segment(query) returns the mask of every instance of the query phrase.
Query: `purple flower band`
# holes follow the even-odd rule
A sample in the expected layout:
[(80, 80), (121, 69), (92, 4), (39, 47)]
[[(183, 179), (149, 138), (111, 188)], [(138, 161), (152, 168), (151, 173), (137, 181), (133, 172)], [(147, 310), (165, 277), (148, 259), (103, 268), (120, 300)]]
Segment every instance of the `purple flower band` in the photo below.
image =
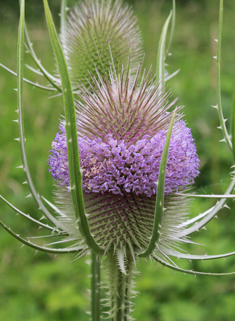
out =
[[(91, 139), (87, 137), (78, 137), (79, 152), (81, 169), (83, 170), (83, 188), (86, 193), (100, 193), (109, 192), (113, 194), (133, 193), (137, 195), (145, 195), (149, 198), (156, 193), (158, 175), (161, 157), (164, 146), (166, 134), (166, 130), (161, 130), (152, 137), (145, 135), (142, 139), (131, 145), (121, 140), (113, 139), (111, 135), (106, 136), (104, 140), (97, 138)], [(199, 173), (199, 161), (191, 131), (186, 125), (184, 121), (180, 120), (174, 126), (170, 145), (167, 165), (165, 185), (165, 194), (169, 194), (179, 188), (183, 188), (193, 183), (195, 178)], [(61, 133), (57, 133), (52, 146), (51, 154), (48, 160), (52, 177), (60, 182), (61, 185), (70, 185), (67, 154), (66, 132), (63, 124), (59, 126)]]

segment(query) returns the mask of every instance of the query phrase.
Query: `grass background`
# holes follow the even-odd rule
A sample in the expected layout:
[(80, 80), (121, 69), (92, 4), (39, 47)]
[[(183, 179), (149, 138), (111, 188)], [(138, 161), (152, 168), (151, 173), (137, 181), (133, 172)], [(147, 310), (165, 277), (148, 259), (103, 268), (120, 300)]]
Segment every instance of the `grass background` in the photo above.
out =
[[(234, 162), (225, 145), (217, 142), (222, 138), (218, 126), (216, 111), (209, 106), (216, 103), (215, 90), (215, 63), (212, 57), (215, 53), (219, 1), (210, 0), (200, 1), (176, 1), (177, 7), (176, 29), (172, 49), (173, 54), (168, 60), (170, 72), (180, 68), (180, 73), (168, 83), (174, 98), (179, 96), (178, 105), (184, 105), (185, 118), (194, 136), (201, 164), (201, 174), (196, 181), (195, 186), (200, 193), (209, 192), (220, 193), (224, 191), (229, 180), (229, 169)], [(71, 263), (73, 257), (69, 255), (55, 256), (36, 252), (23, 246), (0, 228), (0, 320), (19, 321), (43, 321), (88, 320), (89, 316), (85, 313), (89, 308), (89, 271), (88, 258), (83, 258)], [(184, 275), (155, 265), (150, 262), (140, 261), (138, 265), (139, 274), (136, 278), (136, 286), (140, 294), (134, 299), (135, 305), (134, 317), (138, 320), (151, 321), (229, 321), (235, 319), (235, 280), (233, 276), (217, 277)], [(30, 87), (26, 83), (24, 91), (24, 120), (27, 140), (26, 144), (29, 164), (36, 187), (49, 200), (53, 200), (53, 183), (48, 170), (47, 160), (52, 141), (58, 129), (59, 118), (63, 111), (62, 101), (60, 97), (50, 99), (47, 93)], [(25, 198), (28, 194), (27, 186), (21, 184), (25, 180), (23, 171), (15, 168), (21, 164), (19, 144), (12, 139), (19, 136), (16, 124), (11, 121), (16, 118), (16, 93), (13, 89), (16, 85), (16, 79), (1, 68), (0, 73), (0, 193), (22, 210), (40, 219), (40, 213), (30, 198)], [(155, 68), (157, 47), (161, 29), (171, 7), (171, 1), (137, 1), (130, 1), (137, 16), (144, 41), (145, 59), (145, 66)], [(206, 246), (188, 246), (187, 250), (196, 254), (201, 253), (215, 254), (235, 250), (235, 224), (233, 203), (230, 201), (231, 211), (225, 210), (221, 211), (219, 219), (211, 221), (207, 230), (193, 236), (193, 240)], [(225, 116), (230, 117), (234, 85), (235, 63), (235, 24), (234, 20), (235, 4), (233, 0), (224, 0), (224, 24), (222, 50), (222, 97)], [(18, 0), (0, 1), (0, 62), (16, 71), (16, 56), (18, 13)], [(53, 56), (43, 15), (42, 0), (26, 2), (28, 25), (35, 49), (43, 63), (52, 73), (55, 69)], [(37, 227), (17, 216), (1, 202), (0, 204), (0, 217), (11, 228), (24, 236), (39, 235)], [(204, 271), (235, 271), (234, 258), (224, 260), (207, 262), (194, 262), (190, 267)], [(213, 201), (197, 200), (192, 205), (192, 216), (213, 205)], [(60, 1), (50, 1), (56, 22), (59, 23), (58, 14)], [(26, 69), (26, 76), (35, 81), (44, 82)], [(26, 55), (27, 62), (31, 64), (30, 57)], [(70, 0), (70, 6), (76, 1)]]

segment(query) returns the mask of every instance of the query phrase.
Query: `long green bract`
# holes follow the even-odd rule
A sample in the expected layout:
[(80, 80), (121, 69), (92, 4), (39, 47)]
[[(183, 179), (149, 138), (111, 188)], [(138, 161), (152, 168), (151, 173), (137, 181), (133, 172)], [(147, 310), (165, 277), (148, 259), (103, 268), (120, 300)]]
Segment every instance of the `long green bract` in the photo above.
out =
[(19, 131), (19, 135), (20, 137), (16, 140), (19, 140), (21, 148), (22, 159), (23, 165), (19, 166), (24, 170), (31, 193), (40, 210), (41, 210), (48, 219), (51, 222), (57, 227), (63, 229), (63, 224), (59, 222), (56, 218), (54, 218), (51, 214), (46, 208), (42, 202), (37, 192), (33, 183), (29, 169), (26, 155), (25, 144), (24, 130), (23, 117), (23, 77), (24, 55), (24, 46), (25, 12), (25, 0), (21, 0), (20, 5), (20, 18), (18, 35), (17, 58), (17, 103), (18, 107), (17, 111), (18, 115)]
[(58, 80), (48, 72), (43, 66), (37, 56), (33, 48), (33, 46), (30, 40), (26, 25), (24, 27), (25, 39), (27, 48), (31, 56), (35, 63), (42, 73), (43, 75), (48, 81), (57, 91), (61, 92), (61, 89), (56, 82)]
[[(53, 91), (58, 91), (55, 88), (51, 87), (52, 88), (45, 86), (41, 85), (38, 83), (33, 82), (26, 78), (23, 78), (24, 81), (29, 84), (40, 89), (52, 92)], [(17, 73), (12, 70), (4, 65), (0, 63), (0, 67), (4, 68), (7, 71), (13, 75), (17, 77)]]
[(221, 96), (221, 46), (222, 36), (223, 16), (223, 0), (220, 0), (219, 18), (218, 35), (217, 53), (216, 58), (216, 90), (218, 106), (216, 106), (218, 110), (218, 114), (220, 123), (220, 125), (224, 138), (224, 140), (231, 151), (233, 151), (233, 149), (232, 144), (227, 131), (226, 124), (225, 125), (226, 120), (224, 119), (222, 107)]
[(52, 227), (47, 224), (42, 223), (42, 222), (35, 219), (28, 214), (25, 213), (17, 208), (12, 204), (5, 199), (2, 195), (0, 195), (0, 199), (4, 200), (2, 201), (4, 202), (18, 214), (19, 214), (24, 217), (39, 225), (41, 227), (43, 227), (50, 230), (56, 232), (54, 231), (58, 232), (61, 230), (56, 230), (58, 229)]
[[(60, 27), (61, 37), (63, 38), (65, 37), (64, 33), (65, 34), (66, 25), (67, 21), (66, 12), (67, 14), (67, 0), (62, 0), (61, 2), (60, 19)], [(63, 49), (65, 53), (66, 48), (64, 47)]]
[(57, 249), (49, 248), (35, 244), (28, 240), (26, 240), (20, 236), (21, 235), (15, 233), (9, 228), (1, 221), (0, 220), (0, 225), (10, 234), (15, 238), (25, 245), (35, 249), (35, 250), (39, 250), (50, 253), (59, 254), (78, 253), (82, 252), (83, 250), (84, 249), (79, 246), (76, 246), (68, 248), (61, 249)]
[(140, 257), (146, 257), (152, 254), (156, 246), (156, 244), (159, 238), (161, 226), (161, 224), (164, 208), (164, 200), (165, 178), (166, 169), (168, 154), (173, 127), (176, 110), (175, 112), (174, 110), (171, 121), (167, 135), (163, 151), (160, 164), (158, 180), (157, 185), (156, 204), (155, 207), (154, 224), (151, 238), (148, 247), (143, 253), (139, 254)]
[(80, 232), (85, 239), (88, 246), (96, 253), (103, 254), (104, 250), (96, 243), (90, 232), (84, 206), (82, 186), (82, 173), (80, 169), (78, 146), (77, 132), (74, 99), (66, 63), (54, 24), (47, 0), (43, 0), (45, 13), (49, 32), (53, 48), (57, 61), (61, 78), (65, 111), (66, 127), (67, 143), (68, 157), (71, 195), (73, 200), (74, 209)]
[(173, 265), (166, 262), (161, 259), (153, 257), (153, 259), (156, 263), (160, 263), (164, 266), (169, 267), (169, 268), (175, 270), (173, 271), (178, 271), (186, 274), (201, 275), (219, 276), (224, 276), (231, 275), (235, 274), (235, 272), (221, 273), (206, 272), (202, 272), (191, 270), (184, 269)]
[(166, 52), (166, 55), (169, 55), (169, 53), (171, 45), (173, 38), (175, 26), (176, 14), (176, 7), (175, 0), (172, 0), (172, 12), (171, 25), (171, 29), (170, 33), (169, 40)]
[(163, 27), (161, 35), (159, 42), (157, 60), (157, 68), (156, 73), (161, 89), (164, 87), (165, 81), (165, 65), (166, 51), (165, 46), (166, 48), (166, 40), (169, 23), (171, 19), (172, 15), (172, 11), (171, 11)]
[[(222, 199), (218, 202), (217, 202), (215, 206), (211, 207), (211, 209), (206, 212), (208, 212), (206, 216), (201, 219), (200, 222), (197, 222), (192, 226), (188, 228), (181, 232), (181, 236), (186, 236), (198, 231), (203, 227), (218, 214), (219, 211), (223, 208), (226, 203), (227, 198), (220, 198)], [(234, 190), (235, 184), (235, 179), (233, 179), (225, 192), (225, 195), (230, 195), (233, 190)], [(201, 214), (197, 215), (200, 217)]]
[(232, 111), (232, 117), (231, 130), (232, 142), (233, 154), (234, 160), (235, 158), (235, 92), (234, 94), (233, 100)]

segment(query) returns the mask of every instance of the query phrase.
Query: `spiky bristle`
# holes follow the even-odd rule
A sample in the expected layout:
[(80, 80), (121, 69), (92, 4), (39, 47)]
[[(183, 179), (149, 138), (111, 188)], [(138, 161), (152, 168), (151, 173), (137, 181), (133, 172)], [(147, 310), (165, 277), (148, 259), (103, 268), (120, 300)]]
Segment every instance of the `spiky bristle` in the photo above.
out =
[(88, 89), (90, 88), (89, 83), (91, 80), (90, 74), (95, 74), (96, 68), (102, 75), (108, 73), (110, 66), (110, 62), (113, 61), (115, 68), (121, 70), (122, 66), (126, 68), (130, 66), (134, 71), (137, 67), (138, 63), (142, 60), (143, 55), (142, 50), (142, 41), (136, 19), (133, 15), (132, 11), (127, 5), (123, 6), (121, 1), (96, 0), (96, 1), (86, 0), (80, 3), (72, 9), (69, 15), (66, 29), (63, 33), (62, 39), (62, 44), (65, 49), (65, 54), (67, 61), (72, 82), (82, 81)]

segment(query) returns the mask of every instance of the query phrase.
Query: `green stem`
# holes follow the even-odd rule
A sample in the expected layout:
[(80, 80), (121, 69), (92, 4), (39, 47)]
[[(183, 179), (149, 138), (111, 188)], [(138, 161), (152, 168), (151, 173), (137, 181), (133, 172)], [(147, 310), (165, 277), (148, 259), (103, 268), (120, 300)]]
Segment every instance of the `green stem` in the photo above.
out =
[(167, 164), (168, 154), (170, 143), (173, 127), (176, 111), (176, 109), (173, 113), (171, 121), (167, 135), (160, 163), (159, 174), (157, 185), (156, 202), (155, 206), (154, 221), (153, 229), (151, 238), (148, 246), (146, 250), (138, 255), (140, 256), (138, 257), (147, 257), (152, 254), (160, 237), (161, 225), (164, 209), (164, 200), (165, 180), (165, 176)]
[(92, 321), (100, 321), (100, 263), (97, 256), (94, 252), (92, 252), (91, 257), (91, 311)]
[(132, 258), (127, 259), (126, 264), (126, 275), (120, 269), (116, 258), (112, 256), (113, 257), (109, 257), (109, 267), (110, 289), (110, 309), (111, 309), (110, 313), (111, 321), (126, 321), (130, 320), (131, 304), (132, 283), (133, 269), (133, 262)]
[(123, 274), (119, 269), (118, 273), (118, 277), (117, 306), (117, 315), (116, 320), (119, 321), (126, 321), (129, 319), (130, 309), (130, 303), (131, 305), (130, 298), (130, 291), (131, 289), (129, 288), (130, 284), (130, 275), (127, 275)]

